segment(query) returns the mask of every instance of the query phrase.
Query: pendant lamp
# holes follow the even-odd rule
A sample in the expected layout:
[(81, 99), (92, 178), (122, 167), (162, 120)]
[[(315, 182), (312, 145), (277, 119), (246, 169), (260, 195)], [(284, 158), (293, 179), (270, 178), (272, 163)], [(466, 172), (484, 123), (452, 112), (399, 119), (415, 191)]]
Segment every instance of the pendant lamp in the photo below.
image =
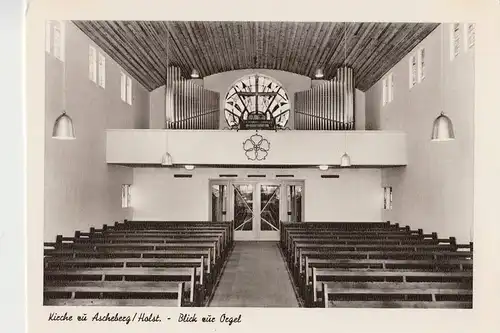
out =
[[(66, 58), (62, 62), (63, 67), (62, 88), (63, 108), (62, 112), (55, 121), (53, 128), (52, 135), (52, 139), (65, 140), (73, 140), (76, 138), (75, 133), (73, 122), (70, 116), (66, 114)], [(61, 27), (62, 29), (65, 27)], [(63, 36), (64, 39), (64, 33)], [(65, 52), (65, 50), (62, 51)]]
[(351, 166), (351, 161), (350, 157), (347, 153), (347, 152), (342, 155), (340, 165), (342, 167), (347, 167)]
[(171, 166), (173, 165), (172, 161), (172, 157), (167, 151), (162, 157), (161, 165), (164, 166)]
[(442, 112), (434, 121), (433, 125), (431, 141), (449, 141), (455, 139), (453, 124), (450, 118)]
[[(351, 166), (351, 161), (350, 157), (347, 152), (347, 132), (345, 129), (344, 133), (345, 135), (344, 139), (345, 147), (345, 151), (341, 158), (340, 165), (342, 167), (347, 167)], [(347, 25), (345, 22), (344, 37), (344, 57), (345, 55), (344, 62), (344, 68), (346, 64), (347, 52), (347, 41), (346, 37)]]
[(318, 167), (321, 171), (325, 171), (329, 169), (329, 166), (327, 165), (319, 165)]
[(200, 76), (199, 72), (195, 69), (193, 69), (191, 75), (192, 78), (199, 78)]
[(433, 125), (431, 137), (431, 141), (439, 142), (446, 141), (450, 141), (455, 139), (455, 137), (452, 120), (448, 116), (444, 114), (444, 100), (443, 96), (444, 92), (444, 82), (443, 75), (444, 67), (443, 60), (444, 54), (443, 50), (444, 36), (444, 26), (445, 25), (441, 24), (441, 108), (442, 110), (439, 116), (434, 120)]
[(76, 138), (72, 119), (67, 115), (65, 110), (63, 110), (61, 115), (56, 119), (53, 129), (52, 138), (60, 140), (73, 140)]
[(323, 70), (320, 68), (318, 68), (315, 73), (315, 77), (318, 78), (323, 78), (324, 76)]

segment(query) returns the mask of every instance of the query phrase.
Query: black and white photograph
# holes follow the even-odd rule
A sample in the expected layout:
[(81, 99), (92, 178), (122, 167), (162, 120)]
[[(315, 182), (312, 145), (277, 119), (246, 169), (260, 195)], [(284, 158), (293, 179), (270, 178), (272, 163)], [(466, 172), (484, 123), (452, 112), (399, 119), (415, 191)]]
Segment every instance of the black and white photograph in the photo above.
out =
[(247, 307), (310, 308), (473, 308), (473, 151), (475, 22), (432, 22), (166, 21), (46, 20), (45, 37), (44, 235), (43, 304), (49, 306)]

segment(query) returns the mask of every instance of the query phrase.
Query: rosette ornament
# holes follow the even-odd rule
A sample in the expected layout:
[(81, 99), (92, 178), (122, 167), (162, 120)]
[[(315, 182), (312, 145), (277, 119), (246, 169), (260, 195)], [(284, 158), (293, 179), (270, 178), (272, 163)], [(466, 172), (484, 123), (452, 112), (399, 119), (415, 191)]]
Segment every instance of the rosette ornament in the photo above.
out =
[(266, 158), (270, 149), (270, 142), (259, 134), (255, 134), (243, 142), (243, 147), (245, 154), (249, 160), (256, 160), (260, 161)]

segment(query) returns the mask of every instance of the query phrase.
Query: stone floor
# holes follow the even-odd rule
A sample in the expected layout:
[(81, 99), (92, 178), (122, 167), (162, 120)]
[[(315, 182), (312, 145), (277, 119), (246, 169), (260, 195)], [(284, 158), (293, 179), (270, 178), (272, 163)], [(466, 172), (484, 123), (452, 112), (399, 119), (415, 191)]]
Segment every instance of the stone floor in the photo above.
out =
[(297, 307), (299, 306), (282, 257), (276, 242), (263, 242), (236, 242), (235, 247), (229, 258), (219, 284), (216, 290), (210, 306), (213, 307)]

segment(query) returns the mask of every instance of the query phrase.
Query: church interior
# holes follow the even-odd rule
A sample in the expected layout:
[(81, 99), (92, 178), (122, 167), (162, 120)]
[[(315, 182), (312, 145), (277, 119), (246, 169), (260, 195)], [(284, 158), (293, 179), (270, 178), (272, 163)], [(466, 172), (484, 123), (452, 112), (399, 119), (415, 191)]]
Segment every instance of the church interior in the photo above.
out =
[(473, 235), (474, 61), (475, 25), (471, 23), (188, 21), (47, 21), (45, 35), (45, 95), (43, 301), (46, 306), (270, 307), (343, 308), (472, 308)]

